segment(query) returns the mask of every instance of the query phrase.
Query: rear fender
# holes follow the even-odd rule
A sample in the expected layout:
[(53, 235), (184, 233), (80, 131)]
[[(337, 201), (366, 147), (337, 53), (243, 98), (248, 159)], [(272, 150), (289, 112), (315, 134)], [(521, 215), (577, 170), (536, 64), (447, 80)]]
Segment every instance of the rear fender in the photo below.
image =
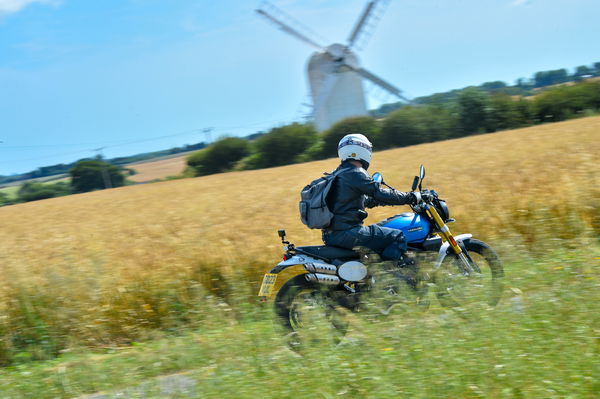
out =
[[(435, 270), (439, 269), (446, 256), (453, 252), (449, 243), (445, 241), (440, 248), (438, 253), (438, 257), (435, 264), (434, 269)], [(462, 244), (468, 242), (472, 238), (472, 234), (462, 234), (454, 237), (458, 244), (462, 247), (461, 243)]]

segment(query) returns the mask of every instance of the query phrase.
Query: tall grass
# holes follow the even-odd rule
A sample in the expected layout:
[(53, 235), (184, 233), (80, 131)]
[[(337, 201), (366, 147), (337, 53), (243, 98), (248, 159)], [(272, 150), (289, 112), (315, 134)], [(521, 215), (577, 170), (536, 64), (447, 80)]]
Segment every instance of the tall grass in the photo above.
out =
[[(461, 314), (441, 308), (434, 303), (428, 312), (423, 312), (414, 305), (397, 309), (385, 318), (362, 312), (353, 318), (347, 336), (340, 345), (332, 346), (325, 340), (304, 346), (300, 353), (292, 352), (270, 319), (270, 306), (242, 306), (238, 314), (229, 306), (220, 304), (207, 311), (202, 325), (178, 337), (163, 338), (125, 348), (112, 348), (96, 353), (72, 352), (52, 361), (20, 364), (0, 370), (0, 396), (7, 399), (34, 398), (39, 399), (70, 398), (86, 393), (105, 391), (113, 392), (99, 397), (188, 398), (316, 398), (374, 398), (405, 397), (429, 399), (442, 398), (596, 398), (598, 390), (600, 317), (596, 310), (600, 295), (597, 289), (600, 282), (599, 264), (600, 246), (573, 251), (553, 250), (539, 257), (524, 256), (518, 261), (506, 261), (508, 290), (505, 300), (493, 309), (476, 309), (467, 319)], [(155, 380), (150, 377), (181, 372), (167, 384), (164, 377)]]
[[(262, 274), (280, 258), (281, 247), (274, 231), (285, 226), (291, 239), (298, 244), (319, 244), (320, 232), (304, 229), (297, 215), (298, 192), (310, 179), (336, 167), (336, 159), (263, 170), (233, 173), (121, 188), (0, 208), (0, 363), (53, 357), (61, 351), (74, 346), (112, 346), (144, 339), (158, 330), (177, 332), (203, 323), (211, 304), (227, 302), (236, 317), (243, 317), (244, 303), (254, 298)], [(500, 247), (505, 257), (514, 251), (542, 252), (549, 248), (578, 247), (597, 239), (600, 229), (600, 161), (600, 116), (584, 119), (375, 153), (372, 169), (382, 171), (387, 182), (406, 191), (421, 162), (427, 167), (426, 186), (437, 190), (448, 202), (453, 217), (459, 221), (451, 227), (454, 232), (469, 232)], [(382, 208), (371, 211), (370, 223), (401, 209)]]

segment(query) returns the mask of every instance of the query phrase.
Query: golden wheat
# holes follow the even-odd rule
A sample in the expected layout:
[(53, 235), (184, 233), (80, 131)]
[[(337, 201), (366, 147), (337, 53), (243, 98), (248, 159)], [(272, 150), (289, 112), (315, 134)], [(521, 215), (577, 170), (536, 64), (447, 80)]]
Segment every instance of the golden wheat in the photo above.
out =
[[(311, 180), (337, 166), (336, 158), (322, 161), (262, 170), (231, 173), (120, 188), (0, 208), (0, 336), (4, 337), (0, 351), (0, 361), (14, 351), (40, 339), (40, 334), (50, 336), (56, 350), (68, 345), (71, 339), (92, 344), (103, 344), (138, 338), (143, 331), (187, 322), (190, 309), (198, 310), (198, 299), (208, 293), (227, 296), (234, 288), (253, 295), (261, 274), (279, 260), (281, 247), (275, 230), (286, 227), (290, 239), (299, 244), (320, 244), (320, 232), (307, 230), (299, 221), (297, 210), (300, 189)], [(448, 202), (452, 214), (459, 222), (451, 227), (456, 233), (470, 232), (487, 240), (514, 239), (534, 247), (547, 237), (568, 239), (599, 233), (600, 191), (600, 116), (577, 120), (374, 153), (371, 172), (381, 171), (388, 183), (406, 191), (421, 163), (427, 167), (426, 186), (437, 190)], [(405, 209), (384, 207), (372, 210), (368, 222), (373, 222)]]
[(128, 180), (139, 183), (144, 182), (149, 182), (155, 180), (162, 179), (180, 174), (184, 169), (186, 165), (186, 159), (189, 154), (190, 153), (166, 159), (162, 159), (157, 161), (136, 163), (126, 165), (126, 167), (135, 170), (136, 174), (128, 177)]

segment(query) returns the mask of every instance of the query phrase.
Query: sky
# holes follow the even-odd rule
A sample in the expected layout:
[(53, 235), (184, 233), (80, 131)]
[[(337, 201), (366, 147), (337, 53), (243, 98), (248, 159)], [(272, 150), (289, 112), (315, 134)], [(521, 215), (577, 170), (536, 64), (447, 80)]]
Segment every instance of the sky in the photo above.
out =
[[(0, 0), (0, 175), (28, 172), (42, 166), (73, 161), (100, 153), (109, 158), (171, 148), (228, 135), (242, 136), (296, 121), (303, 121), (310, 109), (305, 64), (315, 49), (278, 29), (254, 12), (261, 0)], [(366, 46), (358, 53), (362, 66), (400, 88), (410, 98), (498, 80), (512, 84), (520, 77), (530, 78), (537, 71), (588, 65), (600, 61), (600, 0), (391, 0)], [(315, 32), (320, 44), (345, 43), (367, 0), (270, 0), (273, 4)], [(396, 99), (366, 84), (370, 109)]]

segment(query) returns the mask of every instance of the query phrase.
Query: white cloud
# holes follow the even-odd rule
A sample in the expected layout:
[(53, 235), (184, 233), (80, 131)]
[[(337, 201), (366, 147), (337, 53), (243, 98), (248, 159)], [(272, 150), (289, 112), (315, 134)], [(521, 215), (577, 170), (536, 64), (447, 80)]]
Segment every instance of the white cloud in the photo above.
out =
[(60, 1), (54, 0), (0, 0), (0, 15), (14, 13), (19, 11), (30, 4), (35, 3), (41, 3), (54, 5), (58, 5)]
[(516, 7), (521, 6), (525, 6), (531, 4), (531, 0), (513, 0), (511, 4), (511, 5)]

